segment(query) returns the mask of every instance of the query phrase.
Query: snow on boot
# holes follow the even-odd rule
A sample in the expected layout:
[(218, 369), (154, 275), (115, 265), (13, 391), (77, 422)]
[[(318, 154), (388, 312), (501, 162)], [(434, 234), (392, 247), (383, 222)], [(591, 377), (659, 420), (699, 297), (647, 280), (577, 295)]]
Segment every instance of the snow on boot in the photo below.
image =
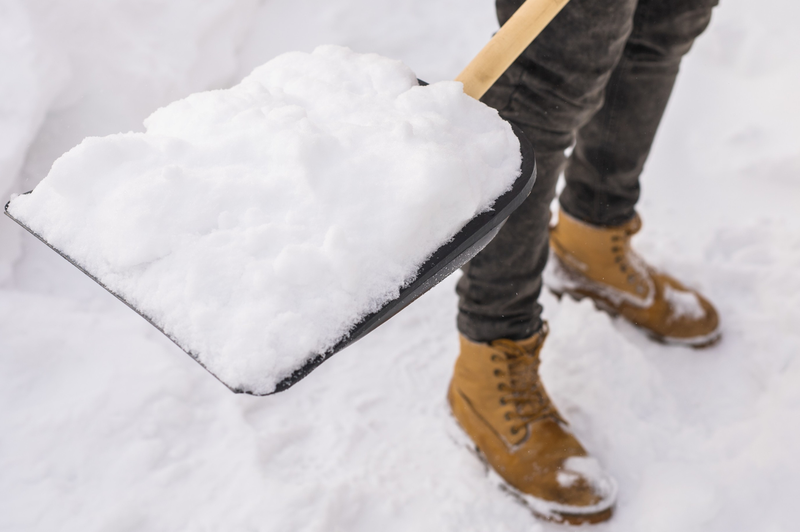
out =
[(567, 428), (566, 423), (551, 402), (539, 378), (539, 354), (547, 331), (546, 324), (539, 333), (524, 341), (496, 340), (489, 344), (473, 342), (461, 335), (461, 350), (448, 393), (448, 399), (455, 418), (494, 470), (503, 480), (503, 486), (537, 515), (546, 519), (574, 524), (602, 522), (611, 517), (617, 491), (616, 482), (605, 473)]
[(585, 297), (591, 298), (597, 307), (615, 316), (620, 315), (644, 331), (652, 338), (665, 343), (704, 347), (714, 344), (721, 337), (718, 314), (710, 302), (697, 292), (686, 287), (673, 278), (652, 268), (631, 249), (630, 238), (641, 229), (641, 221), (638, 215), (623, 225), (612, 227), (598, 227), (580, 221), (561, 210), (558, 223), (551, 231), (550, 240), (552, 254), (545, 273), (546, 285), (559, 297), (565, 293), (579, 300)]

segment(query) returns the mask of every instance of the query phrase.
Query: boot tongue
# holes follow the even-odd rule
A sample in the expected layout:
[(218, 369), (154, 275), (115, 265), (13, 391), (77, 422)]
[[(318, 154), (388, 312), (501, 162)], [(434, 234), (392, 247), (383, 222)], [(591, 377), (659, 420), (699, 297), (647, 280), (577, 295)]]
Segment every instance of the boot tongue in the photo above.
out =
[(641, 218), (638, 213), (635, 213), (634, 217), (623, 225), (626, 235), (631, 236), (637, 233), (642, 229), (642, 223)]
[(536, 353), (545, 340), (549, 332), (549, 327), (547, 322), (543, 322), (540, 330), (530, 337), (524, 340), (517, 341), (516, 344), (526, 353)]

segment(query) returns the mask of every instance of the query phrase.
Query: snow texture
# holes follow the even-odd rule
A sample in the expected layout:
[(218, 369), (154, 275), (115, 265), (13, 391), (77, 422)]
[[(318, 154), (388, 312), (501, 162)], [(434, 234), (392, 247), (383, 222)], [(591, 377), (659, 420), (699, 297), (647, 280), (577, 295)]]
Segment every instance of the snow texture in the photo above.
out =
[[(494, 485), (448, 413), (444, 396), (458, 350), (452, 277), (368, 337), (339, 354), (289, 391), (265, 398), (235, 396), (154, 329), (38, 241), (23, 234), (20, 253), (0, 287), (0, 524), (2, 532), (197, 531), (344, 531), (563, 532), (569, 528), (541, 521)], [(542, 373), (546, 388), (577, 436), (620, 485), (613, 521), (589, 528), (598, 532), (791, 532), (797, 529), (800, 465), (800, 130), (799, 4), (782, 0), (724, 0), (685, 61), (645, 171), (639, 208), (645, 227), (632, 241), (642, 256), (708, 296), (720, 310), (724, 335), (718, 345), (703, 351), (654, 344), (633, 327), (596, 311), (590, 303), (541, 296), (551, 331), (542, 353)], [(20, 139), (13, 149), (21, 171), (1, 176), (14, 192), (30, 190), (61, 154), (87, 137), (135, 129), (158, 107), (196, 91), (231, 86), (254, 68), (284, 52), (333, 43), (402, 60), (426, 81), (451, 80), (496, 29), (492, 0), (303, 0), (70, 0), (0, 0), (3, 72), (0, 129)], [(14, 222), (0, 219), (1, 253), (13, 247)]]
[(603, 469), (595, 457), (588, 456), (577, 456), (568, 458), (564, 463), (563, 471), (560, 471), (557, 477), (558, 482), (563, 485), (570, 485), (578, 475), (586, 480), (592, 487), (593, 491), (601, 497), (608, 498), (616, 494), (617, 488), (615, 483)]
[(692, 320), (702, 319), (706, 314), (696, 294), (692, 292), (676, 289), (669, 285), (665, 285), (664, 290), (664, 297), (671, 309), (670, 318), (674, 320), (685, 318)]
[(460, 83), (444, 82), (419, 87), (415, 74), (401, 62), (336, 46), (320, 46), (312, 53), (285, 53), (262, 66), (231, 89), (197, 93), (158, 110), (145, 120), (146, 132), (88, 138), (56, 161), (48, 175), (31, 193), (11, 200), (8, 211), (156, 324), (228, 386), (263, 395), (312, 358), (329, 351), (361, 318), (396, 298), (400, 288), (412, 281), (423, 262), (476, 215), (489, 209), (498, 196), (508, 190), (520, 171), (519, 140), (497, 112), (464, 94)]

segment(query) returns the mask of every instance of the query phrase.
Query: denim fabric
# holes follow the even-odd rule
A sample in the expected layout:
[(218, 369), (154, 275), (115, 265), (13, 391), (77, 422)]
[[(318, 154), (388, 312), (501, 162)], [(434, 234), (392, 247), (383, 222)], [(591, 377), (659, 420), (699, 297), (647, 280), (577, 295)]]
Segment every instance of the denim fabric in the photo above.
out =
[[(572, 0), (482, 99), (500, 112), (502, 117), (519, 125), (535, 148), (539, 175), (531, 195), (509, 219), (497, 237), (465, 267), (458, 285), (459, 303), (458, 329), (473, 341), (489, 341), (499, 338), (521, 339), (529, 337), (541, 327), (541, 307), (537, 302), (542, 286), (541, 275), (548, 257), (549, 206), (554, 196), (558, 175), (565, 172), (566, 186), (560, 197), (561, 207), (572, 216), (595, 225), (616, 226), (632, 218), (639, 195), (639, 178), (674, 84), (681, 59), (710, 21), (712, 8), (719, 0)], [(521, 4), (522, 0), (496, 0), (499, 23), (503, 24)], [(573, 152), (568, 161), (563, 152), (575, 143)]]

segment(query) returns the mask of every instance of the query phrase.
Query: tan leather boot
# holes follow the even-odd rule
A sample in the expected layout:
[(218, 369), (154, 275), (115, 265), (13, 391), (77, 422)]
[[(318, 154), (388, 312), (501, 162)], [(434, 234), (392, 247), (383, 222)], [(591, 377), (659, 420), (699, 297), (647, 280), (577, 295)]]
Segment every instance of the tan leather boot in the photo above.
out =
[(641, 221), (638, 215), (625, 224), (614, 227), (598, 227), (577, 220), (561, 210), (557, 226), (551, 230), (550, 241), (552, 256), (545, 275), (548, 286), (558, 297), (565, 293), (577, 299), (588, 297), (594, 300), (597, 307), (615, 316), (620, 315), (649, 334), (652, 338), (665, 343), (704, 347), (715, 343), (720, 337), (718, 314), (710, 302), (697, 292), (686, 287), (672, 277), (657, 271), (646, 263), (631, 249), (630, 238), (641, 229)]
[(617, 493), (616, 484), (587, 453), (570, 431), (549, 398), (538, 376), (539, 353), (547, 332), (545, 326), (542, 331), (529, 339), (517, 342), (503, 339), (487, 344), (473, 342), (461, 335), (461, 349), (448, 394), (448, 399), (455, 417), (490, 465), (507, 484), (511, 491), (537, 515), (546, 519), (574, 524), (601, 522), (610, 518)]

